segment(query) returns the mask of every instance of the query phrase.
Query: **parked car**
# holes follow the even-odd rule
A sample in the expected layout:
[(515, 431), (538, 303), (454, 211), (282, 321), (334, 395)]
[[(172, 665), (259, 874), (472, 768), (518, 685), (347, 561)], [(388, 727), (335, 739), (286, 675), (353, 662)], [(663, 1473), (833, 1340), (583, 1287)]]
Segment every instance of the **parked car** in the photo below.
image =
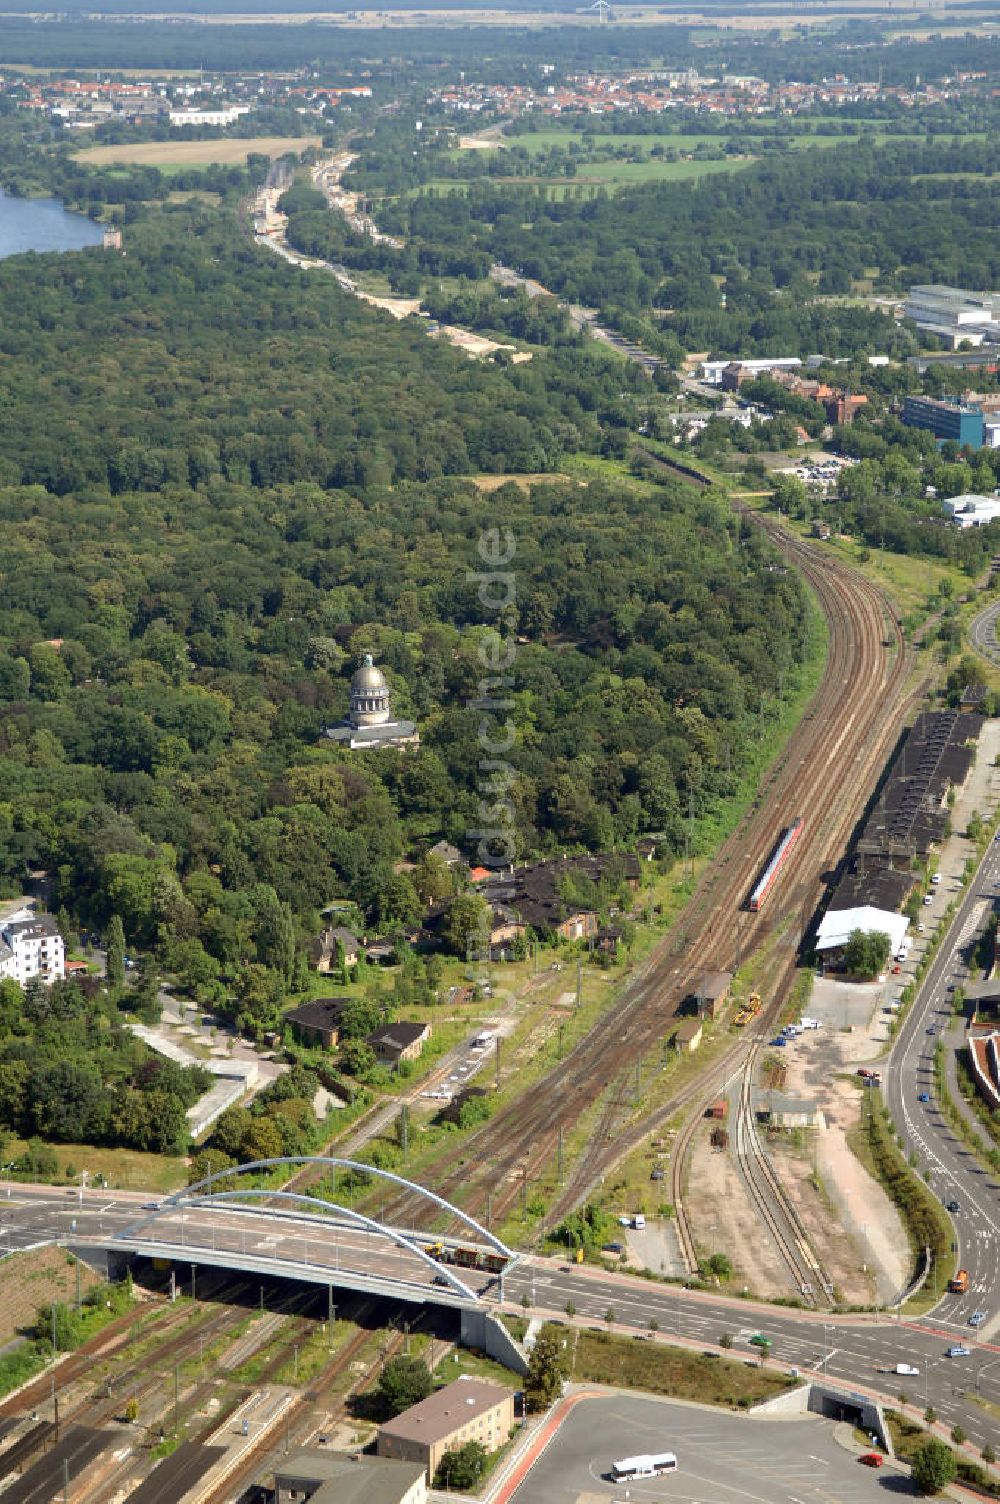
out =
[(930, 877), (930, 881), (932, 885), (936, 885), (940, 884), (941, 880), (941, 876), (939, 873), (935, 873)]
[(918, 1099), (921, 1103), (930, 1103), (931, 1097), (929, 1093), (925, 1092), (920, 1092)]
[(926, 1030), (927, 1035), (936, 1035), (936, 1026), (932, 1024), (933, 1025), (928, 1026)]
[(933, 901), (932, 895), (928, 894), (923, 897), (923, 906), (930, 906)]
[(879, 1468), (884, 1464), (884, 1459), (883, 1455), (877, 1452), (869, 1452), (861, 1455), (858, 1460), (863, 1465), (874, 1468)]

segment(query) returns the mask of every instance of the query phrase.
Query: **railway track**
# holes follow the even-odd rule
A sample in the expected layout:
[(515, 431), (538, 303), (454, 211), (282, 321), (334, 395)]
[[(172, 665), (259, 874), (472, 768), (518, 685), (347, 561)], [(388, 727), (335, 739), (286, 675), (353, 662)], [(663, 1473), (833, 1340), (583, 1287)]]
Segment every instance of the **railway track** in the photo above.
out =
[[(655, 1126), (692, 1103), (705, 1088), (702, 1080), (638, 1123), (621, 1121), (632, 1113), (627, 1082), (636, 1062), (657, 1045), (706, 964), (731, 969), (774, 930), (790, 923), (805, 924), (822, 892), (822, 874), (839, 860), (864, 805), (868, 786), (898, 733), (906, 703), (904, 692), (911, 665), (898, 619), (879, 589), (814, 545), (786, 534), (775, 519), (746, 513), (806, 577), (820, 603), (829, 631), (829, 654), (822, 682), (800, 726), (767, 776), (755, 801), (696, 889), (672, 931), (638, 969), (618, 1002), (539, 1083), (503, 1110), (463, 1146), (463, 1156), (439, 1174), (424, 1174), (434, 1189), (481, 1217), (489, 1201), (496, 1217), (510, 1208), (522, 1185), (554, 1157), (560, 1128), (570, 1129), (604, 1089), (600, 1119), (588, 1145), (550, 1209), (549, 1223), (583, 1200), (596, 1181)], [(747, 914), (742, 907), (780, 832), (800, 813), (806, 825), (763, 914)], [(419, 1226), (423, 1209), (415, 1196), (397, 1195), (385, 1208), (396, 1224)], [(749, 1046), (740, 1041), (721, 1063), (726, 1070), (736, 1069)], [(793, 975), (795, 953), (791, 951), (781, 980)]]
[[(353, 1370), (370, 1337), (369, 1331), (360, 1328), (333, 1357), (310, 1387), (296, 1396), (282, 1417), (287, 1439), (299, 1447), (316, 1432), (315, 1415), (334, 1386)], [(237, 1463), (216, 1486), (199, 1496), (198, 1504), (226, 1504), (240, 1498), (261, 1473), (263, 1460), (274, 1451), (274, 1436), (268, 1431), (246, 1448)], [(381, 1364), (401, 1351), (406, 1340), (403, 1332), (395, 1331), (375, 1360), (365, 1366), (363, 1374), (354, 1373), (350, 1382), (326, 1412), (329, 1423), (334, 1425), (346, 1416), (349, 1397), (370, 1381), (377, 1363)], [(198, 1439), (203, 1442), (218, 1431), (219, 1423), (217, 1417)]]
[(800, 1217), (784, 1191), (759, 1136), (752, 1100), (754, 1074), (760, 1049), (760, 1040), (754, 1040), (743, 1066), (739, 1105), (735, 1126), (736, 1152), (741, 1174), (750, 1196), (771, 1236), (803, 1299), (812, 1306), (831, 1305), (833, 1287), (812, 1247)]

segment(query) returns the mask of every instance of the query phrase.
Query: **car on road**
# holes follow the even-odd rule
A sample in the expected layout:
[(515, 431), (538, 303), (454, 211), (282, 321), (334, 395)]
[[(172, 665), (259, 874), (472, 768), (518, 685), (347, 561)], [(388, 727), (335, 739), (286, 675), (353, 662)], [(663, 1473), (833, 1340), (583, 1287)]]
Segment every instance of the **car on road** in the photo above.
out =
[(967, 1346), (958, 1344), (949, 1347), (946, 1352), (946, 1356), (953, 1359), (970, 1356), (970, 1350)]
[(880, 1468), (884, 1462), (884, 1458), (882, 1454), (877, 1452), (869, 1452), (860, 1455), (858, 1460), (863, 1465), (873, 1468)]
[(772, 1340), (762, 1333), (754, 1333), (748, 1340), (750, 1345), (762, 1348), (767, 1348), (772, 1346)]
[(432, 1285), (447, 1288), (450, 1286), (450, 1281), (445, 1275), (438, 1273), (433, 1276)]
[(951, 1199), (946, 1204), (946, 1209), (951, 1213), (958, 1213), (962, 1210), (960, 1204), (956, 1199)]
[(149, 1201), (142, 1204), (142, 1209), (149, 1211), (158, 1211), (160, 1208), (160, 1203), (157, 1201)]
[(905, 1376), (919, 1376), (920, 1371), (918, 1367), (911, 1364), (901, 1363), (896, 1365), (893, 1371), (898, 1375)]
[(987, 1313), (981, 1310), (977, 1310), (968, 1318), (968, 1325), (972, 1327), (977, 1328), (985, 1322)]

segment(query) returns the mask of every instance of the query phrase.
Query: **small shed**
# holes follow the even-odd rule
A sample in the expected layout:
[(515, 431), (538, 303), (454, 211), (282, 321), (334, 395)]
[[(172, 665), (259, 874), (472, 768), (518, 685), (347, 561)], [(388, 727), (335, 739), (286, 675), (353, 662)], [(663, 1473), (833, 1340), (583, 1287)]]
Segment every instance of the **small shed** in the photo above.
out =
[(710, 971), (703, 974), (699, 980), (694, 994), (698, 1012), (714, 1019), (725, 1004), (733, 979), (733, 974), (727, 971)]
[(679, 1024), (673, 1036), (674, 1047), (679, 1051), (693, 1052), (697, 1049), (703, 1039), (703, 1023), (701, 1017), (684, 1018)]
[(825, 1123), (822, 1113), (815, 1101), (788, 1096), (778, 1091), (768, 1089), (756, 1093), (754, 1099), (754, 1112), (758, 1121), (770, 1127), (786, 1129), (823, 1127)]
[(712, 1103), (706, 1111), (705, 1117), (715, 1120), (723, 1120), (727, 1117), (728, 1105), (726, 1098), (719, 1098)]

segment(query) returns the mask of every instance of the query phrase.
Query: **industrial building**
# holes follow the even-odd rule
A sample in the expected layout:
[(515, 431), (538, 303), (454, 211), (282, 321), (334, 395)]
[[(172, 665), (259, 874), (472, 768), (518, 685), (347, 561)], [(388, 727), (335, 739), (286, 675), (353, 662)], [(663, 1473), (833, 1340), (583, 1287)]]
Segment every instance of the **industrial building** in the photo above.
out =
[(888, 768), (883, 784), (833, 892), (817, 931), (816, 945), (828, 962), (835, 963), (852, 930), (889, 933), (894, 955), (904, 940), (908, 922), (900, 912), (910, 895), (923, 884), (925, 863), (948, 831), (950, 792), (962, 788), (971, 770), (984, 717), (971, 712), (952, 710), (920, 714)]
[(428, 1481), (432, 1482), (438, 1467), (446, 1452), (458, 1449), (468, 1442), (477, 1441), (489, 1452), (497, 1449), (507, 1440), (514, 1426), (513, 1392), (496, 1384), (464, 1375), (380, 1427), (377, 1443), (377, 1455), (419, 1464), (426, 1469)]
[(963, 494), (942, 500), (942, 506), (953, 522), (961, 529), (984, 526), (1000, 518), (1000, 495), (986, 496), (969, 493)]
[(924, 397), (909, 396), (904, 399), (902, 420), (905, 425), (931, 431), (939, 442), (952, 440), (962, 447), (981, 448), (985, 440), (983, 412), (978, 408)]
[(775, 371), (799, 369), (802, 365), (801, 359), (796, 357), (770, 357), (742, 361), (724, 360), (706, 360), (701, 363), (701, 379), (705, 384), (723, 387), (723, 373), (732, 368), (738, 368), (743, 380), (751, 380)]
[(954, 349), (964, 342), (977, 347), (985, 342), (1000, 342), (1000, 294), (973, 292), (947, 286), (934, 284), (912, 286), (903, 306), (904, 315), (913, 320), (919, 329), (944, 341)]

